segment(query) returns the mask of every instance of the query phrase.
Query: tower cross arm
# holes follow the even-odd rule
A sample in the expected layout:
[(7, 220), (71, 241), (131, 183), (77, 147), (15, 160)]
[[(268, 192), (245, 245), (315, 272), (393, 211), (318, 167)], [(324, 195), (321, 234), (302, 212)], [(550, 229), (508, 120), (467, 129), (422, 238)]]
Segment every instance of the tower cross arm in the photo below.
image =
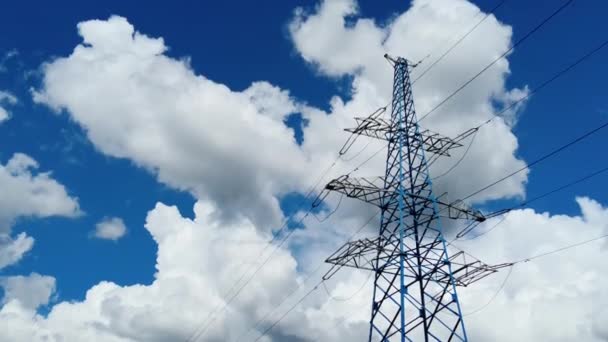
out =
[(380, 237), (373, 239), (364, 239), (347, 242), (329, 257), (325, 261), (325, 262), (333, 265), (324, 276), (323, 279), (329, 279), (343, 266), (374, 271), (375, 269), (373, 263), (374, 260), (378, 254), (379, 249)]
[(365, 202), (373, 204), (380, 207), (385, 193), (390, 190), (385, 189), (380, 185), (384, 180), (380, 177), (371, 179), (365, 178), (356, 178), (345, 175), (332, 180), (325, 186), (325, 188), (317, 198), (312, 206), (316, 206), (325, 199), (330, 191), (334, 191), (352, 198), (356, 198)]
[[(357, 178), (344, 175), (329, 182), (326, 186), (313, 205), (318, 206), (322, 200), (324, 200), (330, 191), (338, 192), (351, 198), (355, 198), (382, 208), (386, 208), (397, 205), (399, 196), (399, 192), (396, 190), (397, 184), (386, 182), (384, 177), (369, 178), (357, 177)], [(405, 200), (410, 202), (414, 200), (418, 203), (427, 203), (431, 207), (434, 201), (438, 207), (437, 216), (446, 217), (452, 219), (461, 219), (482, 222), (486, 220), (485, 216), (479, 211), (469, 206), (463, 200), (457, 200), (449, 203), (439, 199), (434, 199), (415, 194), (408, 192), (404, 192)], [(414, 186), (413, 189), (423, 188), (429, 183), (422, 183)]]
[(459, 219), (470, 220), (475, 221), (479, 223), (486, 221), (486, 217), (478, 210), (470, 206), (462, 200), (458, 200), (448, 203), (440, 200), (436, 200), (439, 208), (439, 212), (447, 212), (447, 217), (451, 219)]
[[(362, 269), (370, 271), (378, 271), (378, 268), (374, 261), (379, 255), (381, 259), (389, 259), (394, 258), (399, 255), (394, 255), (394, 250), (390, 241), (382, 237), (372, 239), (366, 238), (348, 242), (339, 248), (337, 251), (327, 258), (325, 262), (333, 265), (323, 277), (326, 280), (332, 277), (337, 271), (343, 267)], [(512, 263), (506, 263), (491, 265), (485, 263), (471, 256), (463, 251), (459, 251), (451, 255), (445, 263), (450, 263), (451, 265), (453, 279), (456, 286), (466, 287), (497, 272), (501, 269), (512, 266)], [(446, 284), (450, 282), (450, 274), (433, 269), (428, 271), (422, 278), (431, 277), (433, 281)], [(393, 269), (389, 266), (384, 265), (382, 271), (386, 273), (392, 273), (399, 272), (397, 268)], [(416, 251), (408, 250), (403, 253), (410, 255)]]
[(456, 285), (465, 287), (499, 271), (500, 269), (513, 266), (513, 263), (506, 263), (491, 265), (485, 263), (462, 251), (460, 251), (450, 256), (449, 261), (452, 267), (452, 275), (454, 278)]
[[(351, 135), (341, 149), (340, 154), (345, 154), (352, 146), (355, 142), (358, 136), (365, 136), (382, 140), (388, 140), (394, 137), (399, 128), (381, 116), (387, 108), (381, 108), (369, 116), (364, 118), (360, 117), (356, 117), (357, 127), (351, 128), (346, 128), (345, 131), (351, 133)], [(418, 134), (425, 151), (438, 155), (445, 156), (450, 156), (449, 150), (463, 146), (460, 142), (476, 132), (478, 128), (472, 128), (460, 134), (454, 138), (448, 137), (427, 129), (422, 131)]]

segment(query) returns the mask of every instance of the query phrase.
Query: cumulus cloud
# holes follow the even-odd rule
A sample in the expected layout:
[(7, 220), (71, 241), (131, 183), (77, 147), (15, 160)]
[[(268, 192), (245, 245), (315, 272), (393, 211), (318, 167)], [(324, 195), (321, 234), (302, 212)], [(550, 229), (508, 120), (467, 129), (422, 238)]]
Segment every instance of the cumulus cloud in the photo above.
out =
[[(605, 341), (605, 327), (608, 323), (605, 307), (608, 300), (604, 289), (608, 286), (608, 276), (602, 270), (606, 268), (607, 245), (605, 240), (599, 240), (587, 245), (516, 265), (503, 288), (492, 302), (482, 312), (466, 317), (471, 340), (520, 341), (549, 340), (554, 341)], [(524, 259), (579, 242), (589, 240), (608, 233), (608, 209), (587, 197), (576, 198), (581, 211), (581, 216), (551, 215), (547, 213), (536, 213), (529, 209), (516, 211), (509, 214), (499, 227), (478, 239), (454, 243), (459, 247), (490, 263), (497, 263)], [(476, 285), (460, 291), (465, 314), (483, 306), (496, 294), (507, 273), (502, 272), (487, 281), (482, 281)], [(497, 218), (485, 225), (486, 229), (493, 226)]]
[[(7, 338), (12, 341), (41, 340), (44, 335), (51, 340), (146, 341), (184, 340), (211, 317), (215, 319), (200, 341), (234, 340), (240, 337), (304, 279), (297, 270), (297, 262), (289, 250), (281, 248), (225, 312), (219, 310), (231, 296), (230, 291), (241, 273), (254, 268), (261, 249), (266, 241), (251, 222), (244, 220), (227, 226), (214, 218), (215, 207), (208, 203), (198, 202), (195, 207), (195, 219), (189, 219), (182, 216), (175, 207), (159, 204), (147, 214), (146, 227), (158, 245), (155, 280), (149, 285), (120, 286), (110, 282), (101, 282), (89, 290), (82, 302), (61, 302), (54, 305), (46, 318), (36, 314), (32, 310), (36, 303), (45, 303), (43, 293), (32, 302), (23, 304), (15, 293), (0, 311), (0, 324), (6, 327)], [(606, 323), (603, 290), (608, 284), (608, 279), (604, 273), (606, 244), (598, 243), (564, 253), (516, 266), (505, 288), (482, 313), (466, 317), (471, 339), (501, 341), (522, 340), (601, 341)], [(574, 217), (535, 212), (528, 209), (511, 212), (501, 227), (483, 237), (483, 243), (461, 242), (457, 245), (493, 262), (502, 262), (523, 258), (608, 232), (608, 209), (587, 198), (578, 198), (582, 214)], [(268, 336), (268, 341), (314, 341), (363, 340), (367, 330), (368, 316), (367, 308), (371, 290), (368, 274), (342, 271), (343, 280), (328, 283), (328, 291), (334, 299), (329, 299), (321, 287), (289, 315)], [(464, 312), (470, 312), (484, 305), (496, 292), (506, 275), (502, 272), (468, 288), (460, 290)], [(247, 336), (252, 339), (311, 288), (314, 282), (310, 281), (257, 331), (251, 331)], [(247, 240), (248, 244), (234, 244), (234, 240)], [(490, 221), (481, 231), (495, 223)]]
[(106, 218), (98, 223), (96, 225), (94, 233), (94, 236), (98, 238), (103, 239), (111, 240), (115, 241), (121, 238), (126, 234), (127, 230), (126, 226), (121, 218), (113, 217), (111, 218)]
[(9, 111), (5, 108), (2, 106), (9, 105), (15, 105), (18, 101), (16, 97), (12, 94), (9, 92), (0, 90), (0, 123), (3, 121), (10, 119), (10, 115)]
[(0, 234), (0, 269), (13, 264), (19, 261), (23, 256), (27, 252), (32, 249), (34, 243), (34, 239), (26, 234), (27, 233), (22, 232), (15, 237), (11, 237), (9, 233)]
[(21, 259), (24, 254), (32, 248), (34, 240), (23, 232), (15, 237), (11, 236), (12, 226), (19, 217), (31, 217), (40, 218), (53, 216), (76, 217), (80, 212), (77, 199), (69, 196), (64, 186), (52, 178), (49, 172), (34, 172), (40, 166), (33, 158), (21, 153), (15, 153), (5, 165), (0, 164), (0, 187), (2, 191), (0, 195), (0, 268), (14, 263)]
[[(159, 204), (148, 215), (145, 226), (158, 246), (155, 280), (151, 285), (120, 286), (110, 282), (102, 282), (89, 290), (84, 301), (72, 303), (64, 302), (55, 304), (46, 318), (34, 315), (23, 306), (16, 303), (4, 306), (0, 312), (0, 322), (9, 326), (6, 337), (14, 341), (29, 340), (44, 333), (52, 339), (114, 341), (150, 341), (185, 340), (202, 322), (209, 313), (226, 302), (229, 290), (236, 281), (241, 272), (250, 271), (254, 267), (261, 248), (267, 240), (259, 233), (250, 221), (244, 220), (227, 225), (214, 218), (216, 210), (213, 205), (206, 203), (197, 203), (194, 209), (196, 216), (193, 220), (182, 217), (176, 208)], [(277, 303), (277, 294), (294, 285), (298, 280), (295, 261), (286, 250), (280, 250), (225, 313), (219, 316), (207, 333), (205, 340), (224, 340), (228, 337), (235, 338), (244, 331), (234, 329), (232, 323), (245, 328), (256, 317)], [(245, 245), (233, 244), (231, 239), (242, 239), (252, 242)]]
[(101, 152), (119, 158), (126, 158), (156, 174), (159, 181), (181, 190), (189, 191), (198, 198), (212, 200), (222, 209), (217, 214), (228, 221), (243, 216), (254, 219), (260, 226), (277, 227), (283, 217), (275, 195), (297, 190), (305, 160), (294, 141), (292, 131), (283, 124), (284, 118), (296, 109), (287, 92), (265, 82), (256, 82), (243, 92), (234, 92), (224, 85), (195, 74), (186, 62), (164, 56), (166, 46), (161, 38), (154, 38), (135, 32), (134, 28), (125, 18), (113, 17), (106, 21), (96, 20), (80, 23), (77, 28), (84, 41), (68, 57), (60, 58), (45, 65), (43, 87), (35, 96), (35, 100), (59, 110), (64, 108), (86, 130), (88, 137)]
[(69, 196), (64, 186), (52, 178), (50, 172), (34, 172), (40, 166), (34, 159), (25, 154), (15, 153), (5, 165), (0, 165), (0, 186), (3, 190), (0, 200), (0, 229), (5, 233), (17, 217), (38, 217), (61, 216), (74, 217), (80, 214), (78, 203), (76, 199)]
[(10, 276), (0, 278), (0, 285), (4, 290), (5, 294), (2, 300), (4, 305), (11, 301), (18, 301), (24, 309), (36, 310), (39, 306), (48, 304), (52, 294), (55, 292), (55, 278), (48, 276), (43, 276), (37, 273), (32, 273), (28, 276)]

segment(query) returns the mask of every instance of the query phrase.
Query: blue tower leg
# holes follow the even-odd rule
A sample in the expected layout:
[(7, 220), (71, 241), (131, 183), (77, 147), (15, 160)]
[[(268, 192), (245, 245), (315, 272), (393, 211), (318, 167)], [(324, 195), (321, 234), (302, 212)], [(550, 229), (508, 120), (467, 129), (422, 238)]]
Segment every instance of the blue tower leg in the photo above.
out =
[(394, 81), (391, 120), (391, 129), (387, 132), (388, 148), (383, 195), (380, 200), (382, 213), (375, 267), (374, 295), (372, 306), (369, 341), (467, 341), (466, 335), (450, 262), (438, 218), (439, 212), (433, 193), (423, 146), (423, 139), (417, 123), (409, 75), (410, 67), (404, 58), (394, 60)]

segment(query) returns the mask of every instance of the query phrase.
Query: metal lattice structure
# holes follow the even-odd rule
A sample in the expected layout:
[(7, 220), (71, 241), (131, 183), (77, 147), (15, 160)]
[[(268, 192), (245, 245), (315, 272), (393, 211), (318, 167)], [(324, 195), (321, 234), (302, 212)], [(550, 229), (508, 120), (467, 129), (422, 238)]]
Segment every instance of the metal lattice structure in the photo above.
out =
[(323, 278), (327, 279), (343, 266), (365, 269), (375, 273), (369, 335), (369, 341), (467, 341), (460, 305), (455, 286), (465, 286), (495, 272), (506, 265), (490, 266), (471, 258), (461, 251), (449, 257), (440, 225), (440, 217), (467, 220), (474, 224), (485, 221), (485, 217), (478, 211), (468, 207), (461, 201), (448, 203), (437, 198), (433, 194), (428, 162), (425, 153), (431, 153), (437, 156), (449, 156), (449, 149), (461, 146), (459, 142), (474, 131), (468, 131), (453, 139), (419, 128), (414, 107), (410, 78), (411, 66), (405, 58), (394, 59), (386, 56), (394, 68), (394, 79), (391, 120), (382, 118), (385, 107), (366, 118), (357, 118), (357, 128), (345, 130), (353, 134), (344, 147), (350, 147), (358, 135), (386, 140), (388, 144), (385, 175), (374, 179), (354, 178), (343, 176), (328, 183), (321, 200), (331, 191), (370, 203), (381, 208), (380, 231), (376, 238), (348, 242), (325, 261), (334, 265)]

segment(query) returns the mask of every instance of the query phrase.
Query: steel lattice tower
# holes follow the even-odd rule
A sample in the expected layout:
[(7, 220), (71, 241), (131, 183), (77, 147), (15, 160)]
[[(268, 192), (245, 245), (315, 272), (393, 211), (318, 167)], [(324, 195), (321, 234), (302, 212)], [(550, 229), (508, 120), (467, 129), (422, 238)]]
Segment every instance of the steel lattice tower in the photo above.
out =
[(369, 336), (369, 341), (467, 341), (460, 305), (455, 286), (464, 286), (495, 272), (504, 265), (489, 266), (477, 260), (466, 260), (466, 255), (461, 251), (449, 257), (440, 225), (440, 217), (469, 220), (474, 224), (484, 221), (485, 217), (478, 211), (467, 207), (460, 201), (447, 203), (434, 196), (426, 153), (432, 153), (434, 157), (449, 156), (448, 151), (452, 148), (462, 146), (458, 142), (473, 133), (468, 131), (453, 139), (426, 130), (421, 131), (416, 118), (410, 78), (411, 64), (404, 58), (395, 59), (385, 56), (394, 67), (394, 78), (391, 117), (387, 121), (377, 112), (366, 118), (357, 118), (358, 128), (347, 129), (354, 137), (362, 135), (386, 140), (388, 144), (385, 175), (374, 179), (353, 178), (345, 176), (332, 180), (326, 187), (325, 197), (328, 191), (333, 191), (374, 204), (381, 209), (379, 237), (348, 242), (325, 261), (334, 265), (323, 279), (327, 279), (343, 266), (361, 268), (375, 272)]

